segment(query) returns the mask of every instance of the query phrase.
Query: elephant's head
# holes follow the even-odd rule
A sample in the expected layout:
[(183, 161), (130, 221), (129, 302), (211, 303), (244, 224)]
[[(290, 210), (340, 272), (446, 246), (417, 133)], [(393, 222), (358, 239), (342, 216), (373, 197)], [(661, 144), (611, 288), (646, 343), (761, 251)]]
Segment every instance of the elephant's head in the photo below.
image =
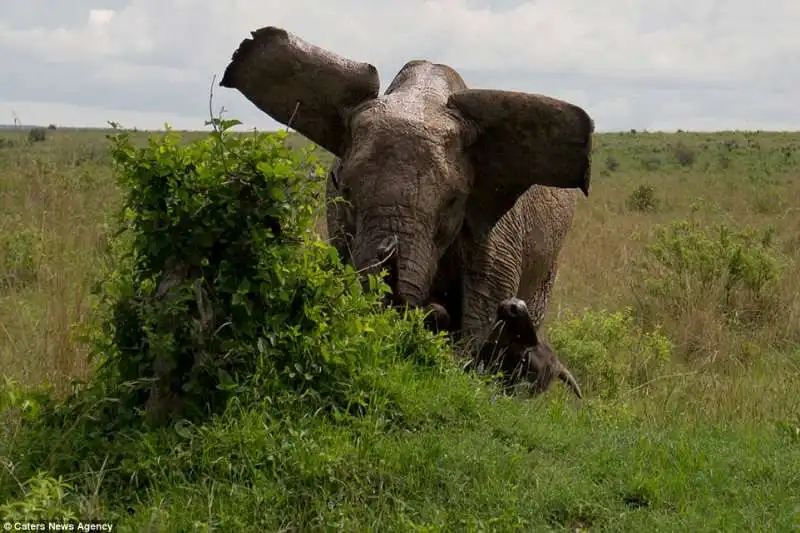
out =
[(368, 270), (386, 256), (388, 242), (392, 244), (394, 274), (392, 287), (396, 303), (421, 304), (428, 298), (440, 258), (454, 241), (465, 223), (477, 233), (494, 224), (532, 184), (589, 190), (591, 136), (595, 125), (583, 109), (545, 96), (514, 92), (467, 89), (461, 77), (450, 67), (423, 61), (411, 61), (401, 69), (383, 96), (379, 96), (379, 78), (375, 66), (346, 59), (308, 43), (282, 29), (267, 27), (256, 31), (241, 43), (219, 84), (236, 89), (275, 120), (288, 125), (339, 158), (331, 177), (336, 189), (349, 203), (342, 217), (352, 241), (348, 243), (355, 267)]
[(497, 308), (497, 321), (493, 330), (478, 355), (479, 361), (485, 365), (492, 371), (502, 371), (510, 384), (522, 378), (532, 384), (534, 393), (544, 393), (550, 386), (554, 378), (559, 378), (578, 398), (582, 398), (582, 392), (576, 380), (561, 362), (548, 344), (539, 338), (529, 314), (527, 304), (519, 298), (514, 297), (502, 301)]

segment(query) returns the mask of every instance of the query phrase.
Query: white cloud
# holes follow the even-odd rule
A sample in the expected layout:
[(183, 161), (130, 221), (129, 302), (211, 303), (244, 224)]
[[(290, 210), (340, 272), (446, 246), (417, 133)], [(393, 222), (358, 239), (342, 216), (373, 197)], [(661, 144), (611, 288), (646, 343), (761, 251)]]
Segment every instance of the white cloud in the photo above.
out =
[[(313, 43), (354, 59), (371, 62), (379, 68), (384, 88), (406, 60), (424, 58), (453, 65), (474, 86), (547, 93), (583, 105), (595, 118), (599, 129), (655, 128), (712, 129), (753, 124), (799, 128), (800, 42), (794, 29), (800, 17), (800, 4), (787, 0), (771, 0), (768, 9), (746, 1), (696, 0), (692, 2), (621, 0), (539, 0), (535, 1), (413, 0), (395, 3), (352, 0), (325, 2), (318, 0), (238, 0), (230, 2), (203, 0), (112, 0), (102, 5), (86, 4), (81, 21), (34, 26), (11, 19), (0, 26), (0, 58), (0, 66), (25, 54), (28, 79), (15, 62), (14, 71), (22, 81), (0, 90), (0, 100), (49, 100), (46, 90), (34, 91), (33, 81), (72, 84), (76, 89), (53, 91), (51, 103), (117, 108), (156, 115), (204, 116), (210, 75), (221, 73), (239, 42), (258, 26), (278, 25)], [(262, 122), (261, 114), (234, 91), (218, 90), (218, 100), (242, 120)], [(43, 0), (28, 1), (50, 11), (68, 10)]]
[(89, 25), (95, 27), (102, 28), (108, 24), (116, 13), (112, 10), (106, 9), (91, 9), (89, 12)]

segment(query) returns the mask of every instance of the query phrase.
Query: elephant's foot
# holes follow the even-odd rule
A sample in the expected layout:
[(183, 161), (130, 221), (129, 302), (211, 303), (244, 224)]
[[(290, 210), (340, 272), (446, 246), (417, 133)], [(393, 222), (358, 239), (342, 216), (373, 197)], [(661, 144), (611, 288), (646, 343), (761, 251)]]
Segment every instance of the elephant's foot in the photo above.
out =
[(451, 323), (451, 317), (448, 311), (440, 304), (433, 302), (424, 307), (427, 312), (427, 314), (424, 322), (426, 327), (437, 333), (441, 331), (449, 331)]

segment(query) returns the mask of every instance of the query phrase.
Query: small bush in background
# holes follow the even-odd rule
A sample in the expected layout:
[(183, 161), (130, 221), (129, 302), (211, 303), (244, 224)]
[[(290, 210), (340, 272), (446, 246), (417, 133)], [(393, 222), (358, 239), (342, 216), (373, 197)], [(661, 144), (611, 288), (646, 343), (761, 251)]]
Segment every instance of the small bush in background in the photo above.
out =
[(696, 154), (694, 150), (690, 147), (680, 142), (679, 142), (674, 149), (674, 156), (676, 161), (680, 166), (685, 167), (689, 167), (693, 165), (696, 158)]
[(28, 131), (28, 141), (32, 143), (45, 141), (47, 136), (45, 128), (39, 127), (35, 127)]
[(568, 313), (548, 328), (548, 337), (553, 347), (579, 382), (586, 395), (593, 397), (614, 398), (625, 392), (644, 386), (658, 374), (670, 357), (672, 345), (669, 339), (656, 327), (651, 331), (644, 331), (635, 322), (632, 309), (626, 308), (617, 312), (587, 310), (581, 314)]
[[(646, 248), (635, 268), (636, 297), (646, 322), (652, 324), (666, 323), (675, 328), (672, 333), (686, 356), (715, 357), (719, 352), (738, 353), (741, 335), (751, 338), (781, 319), (783, 294), (779, 283), (785, 273), (788, 261), (773, 244), (771, 231), (759, 233), (749, 229), (739, 230), (722, 224), (713, 231), (705, 230), (688, 221), (680, 221), (657, 229), (654, 241)], [(720, 339), (728, 339), (730, 345), (723, 346)]]
[(635, 188), (627, 199), (627, 205), (630, 210), (644, 212), (656, 211), (659, 206), (660, 202), (655, 193), (655, 188), (651, 185), (642, 184)]

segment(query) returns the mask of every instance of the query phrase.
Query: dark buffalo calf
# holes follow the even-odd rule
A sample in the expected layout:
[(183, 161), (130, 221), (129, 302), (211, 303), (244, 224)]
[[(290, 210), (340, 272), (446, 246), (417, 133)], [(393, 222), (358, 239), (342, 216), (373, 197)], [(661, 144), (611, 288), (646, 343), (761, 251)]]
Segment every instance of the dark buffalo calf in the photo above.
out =
[(501, 302), (497, 309), (497, 320), (491, 334), (478, 354), (478, 363), (484, 365), (485, 369), (491, 372), (502, 372), (508, 385), (523, 379), (533, 384), (533, 394), (539, 394), (548, 390), (554, 378), (558, 378), (568, 386), (578, 398), (582, 398), (581, 390), (576, 380), (561, 362), (547, 343), (539, 339), (524, 300), (517, 298), (509, 298)]

